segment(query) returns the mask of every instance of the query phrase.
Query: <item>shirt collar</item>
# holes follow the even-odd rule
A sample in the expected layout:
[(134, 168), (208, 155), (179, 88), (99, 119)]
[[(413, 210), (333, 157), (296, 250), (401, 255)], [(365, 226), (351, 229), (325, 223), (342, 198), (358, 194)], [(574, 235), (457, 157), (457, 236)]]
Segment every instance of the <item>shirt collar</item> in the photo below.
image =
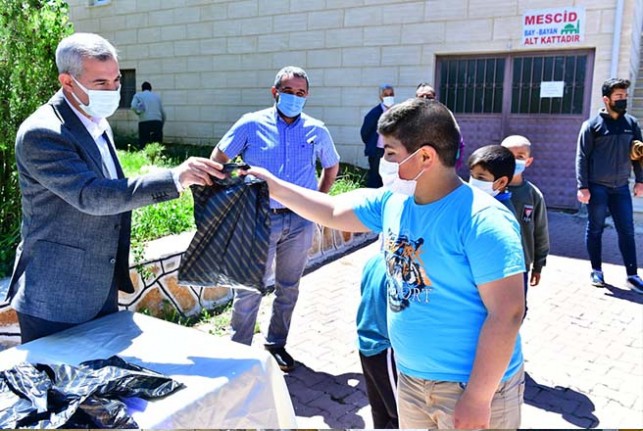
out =
[(282, 122), (287, 126), (291, 126), (297, 123), (301, 119), (303, 112), (296, 117), (295, 121), (289, 124), (281, 117), (278, 111), (276, 104), (274, 104), (273, 107), (273, 114), (277, 122), (281, 121)]
[(67, 103), (80, 120), (90, 134), (94, 140), (98, 139), (109, 127), (107, 120), (104, 118), (99, 119), (94, 117), (91, 119), (87, 118), (84, 114), (74, 107), (65, 94), (63, 93), (65, 99)]

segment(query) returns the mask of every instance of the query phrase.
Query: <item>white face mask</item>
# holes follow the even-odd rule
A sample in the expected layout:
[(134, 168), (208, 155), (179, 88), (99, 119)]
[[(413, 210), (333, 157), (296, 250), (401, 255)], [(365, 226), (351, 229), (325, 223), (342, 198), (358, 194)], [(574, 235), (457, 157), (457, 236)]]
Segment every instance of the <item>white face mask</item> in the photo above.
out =
[(120, 87), (115, 90), (91, 90), (84, 87), (77, 79), (72, 76), (72, 78), (84, 92), (88, 95), (89, 103), (86, 105), (80, 101), (74, 92), (71, 93), (74, 98), (79, 104), (83, 111), (93, 117), (98, 118), (106, 118), (114, 114), (114, 112), (118, 109), (120, 100)]
[(379, 173), (382, 178), (383, 186), (387, 188), (392, 192), (410, 196), (414, 195), (417, 184), (417, 180), (424, 172), (424, 168), (413, 180), (404, 180), (399, 177), (399, 167), (415, 155), (419, 150), (419, 149), (399, 163), (391, 162), (387, 161), (383, 158), (380, 160)]
[(394, 96), (388, 96), (382, 98), (382, 103), (388, 108), (389, 108), (394, 105), (395, 101), (395, 100)]
[(493, 187), (493, 182), (489, 181), (487, 181), (479, 180), (473, 177), (470, 177), (469, 182), (469, 184), (477, 188), (494, 197), (499, 193), (499, 190), (494, 190)]
[(522, 174), (524, 171), (525, 170), (527, 161), (525, 160), (520, 160), (516, 159), (515, 162), (515, 169), (514, 176)]

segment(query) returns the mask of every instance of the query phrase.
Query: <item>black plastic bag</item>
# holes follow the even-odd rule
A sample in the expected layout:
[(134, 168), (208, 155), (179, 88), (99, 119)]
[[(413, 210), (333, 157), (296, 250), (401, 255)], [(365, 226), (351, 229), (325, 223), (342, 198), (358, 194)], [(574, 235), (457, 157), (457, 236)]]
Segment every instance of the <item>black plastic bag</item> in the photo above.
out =
[(266, 266), (270, 239), (269, 195), (267, 184), (263, 181), (250, 176), (241, 176), (220, 180), (216, 179), (213, 186), (191, 186), (194, 199), (194, 214), (197, 230), (180, 264), (178, 275), (178, 284), (197, 286), (211, 286), (216, 285), (250, 290), (263, 294), (268, 293), (263, 281)]
[(128, 415), (126, 404), (119, 399), (126, 397), (138, 397), (146, 399), (160, 398), (184, 387), (182, 383), (177, 382), (166, 376), (133, 364), (128, 363), (117, 356), (105, 359), (82, 362), (78, 367), (64, 364), (55, 365), (22, 363), (8, 370), (0, 372), (0, 428), (138, 428), (136, 422)]

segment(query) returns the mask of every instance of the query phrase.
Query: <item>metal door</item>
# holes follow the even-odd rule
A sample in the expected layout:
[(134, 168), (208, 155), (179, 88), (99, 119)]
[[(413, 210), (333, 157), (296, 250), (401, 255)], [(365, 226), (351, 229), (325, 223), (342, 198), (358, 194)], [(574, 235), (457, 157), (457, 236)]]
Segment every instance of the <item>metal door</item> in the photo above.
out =
[[(575, 154), (578, 132), (583, 121), (589, 117), (593, 63), (594, 58), (593, 51), (561, 51), (542, 53), (517, 53), (488, 56), (442, 56), (437, 59), (437, 83), (438, 99), (453, 111), (460, 125), (465, 142), (465, 161), (473, 150), (488, 144), (499, 144), (504, 137), (514, 134), (523, 135), (530, 139), (535, 160), (524, 176), (540, 188), (549, 207), (577, 209), (575, 173)], [(558, 97), (540, 97), (547, 88), (559, 90), (561, 94), (551, 94)], [(468, 170), (465, 163), (459, 174), (468, 178)]]

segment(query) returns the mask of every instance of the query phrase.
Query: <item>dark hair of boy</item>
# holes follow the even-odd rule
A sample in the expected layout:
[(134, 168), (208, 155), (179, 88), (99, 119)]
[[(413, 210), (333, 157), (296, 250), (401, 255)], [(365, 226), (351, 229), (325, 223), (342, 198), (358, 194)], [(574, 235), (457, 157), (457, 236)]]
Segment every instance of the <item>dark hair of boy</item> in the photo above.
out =
[(468, 166), (470, 170), (475, 166), (479, 166), (491, 173), (494, 177), (494, 181), (504, 177), (508, 178), (507, 184), (509, 184), (513, 178), (515, 167), (515, 158), (512, 152), (508, 149), (500, 145), (489, 145), (476, 149), (471, 155), (468, 160)]
[[(423, 146), (428, 145), (435, 149), (437, 155), (444, 167), (454, 167), (459, 146), (460, 138), (460, 129), (453, 115), (446, 106), (434, 100), (417, 98), (408, 100), (401, 104), (395, 105), (381, 116), (378, 123), (378, 134), (385, 136), (390, 136), (400, 141), (410, 155)], [(432, 127), (426, 127), (429, 123)]]

